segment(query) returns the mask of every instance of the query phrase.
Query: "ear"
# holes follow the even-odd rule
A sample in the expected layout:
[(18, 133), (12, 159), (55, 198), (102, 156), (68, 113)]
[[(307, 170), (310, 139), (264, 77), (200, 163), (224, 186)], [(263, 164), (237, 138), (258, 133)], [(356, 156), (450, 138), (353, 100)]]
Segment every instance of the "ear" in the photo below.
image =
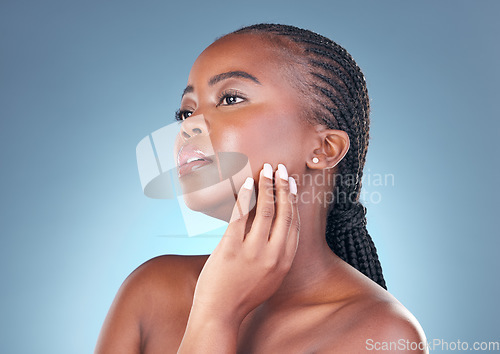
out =
[(325, 129), (317, 132), (318, 146), (311, 155), (307, 162), (307, 166), (312, 169), (329, 169), (333, 168), (342, 160), (349, 150), (350, 142), (348, 134), (344, 130)]

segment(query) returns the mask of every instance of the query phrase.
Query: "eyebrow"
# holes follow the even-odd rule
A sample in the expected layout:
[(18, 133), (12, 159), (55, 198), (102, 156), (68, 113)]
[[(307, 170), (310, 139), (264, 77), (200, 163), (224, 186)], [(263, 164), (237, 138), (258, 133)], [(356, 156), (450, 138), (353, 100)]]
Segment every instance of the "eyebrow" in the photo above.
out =
[(185, 94), (190, 93), (194, 91), (194, 87), (192, 85), (188, 85), (184, 90), (181, 97), (184, 97)]
[[(230, 71), (224, 73), (218, 74), (214, 76), (209, 79), (208, 84), (210, 86), (212, 86), (221, 81), (226, 80), (230, 78), (235, 78), (233, 77), (248, 79), (260, 85), (261, 85), (260, 81), (254, 76), (246, 72), (242, 71)], [(192, 85), (188, 85), (184, 90), (182, 94), (182, 98), (185, 94), (189, 93), (194, 92), (194, 88)]]
[(261, 85), (260, 81), (254, 76), (246, 72), (242, 71), (229, 71), (231, 72), (222, 73), (214, 76), (208, 82), (209, 86), (212, 86), (221, 81), (231, 78), (235, 77), (247, 79), (251, 80), (260, 85)]

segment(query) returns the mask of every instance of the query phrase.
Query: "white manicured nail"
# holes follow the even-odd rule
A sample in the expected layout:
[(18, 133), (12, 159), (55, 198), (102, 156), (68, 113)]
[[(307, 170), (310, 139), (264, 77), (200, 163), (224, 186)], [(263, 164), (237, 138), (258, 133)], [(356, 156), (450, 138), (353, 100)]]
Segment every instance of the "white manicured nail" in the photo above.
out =
[(247, 178), (244, 183), (243, 186), (244, 188), (248, 190), (252, 190), (253, 188), (254, 183), (254, 179), (251, 177), (247, 177)]
[(288, 182), (289, 180), (290, 191), (292, 194), (297, 195), (297, 185), (295, 179), (293, 177), (289, 177)]
[(271, 165), (269, 163), (265, 163), (263, 169), (263, 175), (268, 178), (271, 179), (272, 179), (273, 170)]
[(279, 176), (282, 180), (287, 181), (288, 181), (288, 174), (286, 168), (283, 164), (278, 164), (278, 168)]

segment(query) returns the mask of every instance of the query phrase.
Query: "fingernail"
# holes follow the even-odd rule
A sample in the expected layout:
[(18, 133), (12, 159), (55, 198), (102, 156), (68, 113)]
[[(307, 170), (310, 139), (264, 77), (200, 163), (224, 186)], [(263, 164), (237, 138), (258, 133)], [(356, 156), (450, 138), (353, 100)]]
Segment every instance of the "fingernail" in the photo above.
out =
[(244, 183), (243, 186), (244, 188), (248, 190), (252, 190), (253, 188), (254, 183), (254, 179), (251, 177), (247, 177), (247, 178)]
[(263, 169), (263, 175), (268, 178), (271, 179), (272, 179), (273, 170), (271, 165), (269, 163), (265, 163)]
[(278, 164), (278, 168), (279, 176), (282, 180), (287, 181), (288, 179), (288, 174), (286, 168), (283, 164)]
[(290, 192), (295, 195), (297, 195), (297, 185), (295, 179), (293, 177), (289, 177), (288, 181), (289, 181), (290, 188)]

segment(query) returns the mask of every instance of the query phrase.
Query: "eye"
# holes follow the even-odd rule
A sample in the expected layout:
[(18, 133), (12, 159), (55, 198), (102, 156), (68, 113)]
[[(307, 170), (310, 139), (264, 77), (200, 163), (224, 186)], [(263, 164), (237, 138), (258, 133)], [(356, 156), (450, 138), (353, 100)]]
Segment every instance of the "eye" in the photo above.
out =
[(186, 110), (180, 110), (180, 109), (175, 112), (175, 119), (178, 121), (182, 121), (186, 119), (193, 114), (191, 113), (193, 112)]
[(217, 106), (224, 105), (224, 106), (237, 104), (242, 102), (245, 101), (245, 97), (239, 92), (236, 90), (228, 90), (223, 92), (222, 92), (218, 99), (218, 103)]
[(240, 97), (236, 96), (227, 96), (223, 98), (223, 103), (227, 104), (225, 105), (230, 105), (242, 102), (244, 100)]

